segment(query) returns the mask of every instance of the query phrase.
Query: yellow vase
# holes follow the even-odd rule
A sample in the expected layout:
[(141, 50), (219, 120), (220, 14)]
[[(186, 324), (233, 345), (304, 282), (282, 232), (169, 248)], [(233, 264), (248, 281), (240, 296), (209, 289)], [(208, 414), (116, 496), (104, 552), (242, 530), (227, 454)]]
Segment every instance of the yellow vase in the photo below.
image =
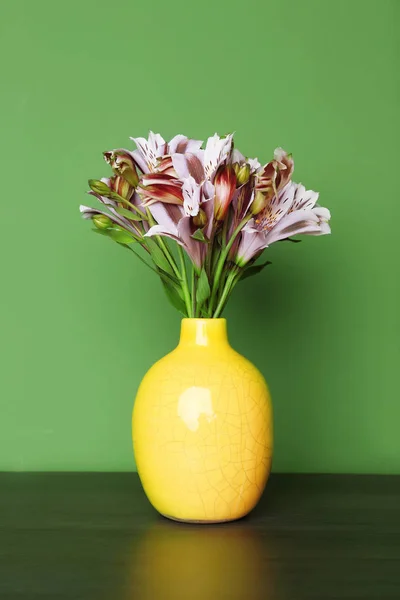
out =
[(251, 363), (232, 349), (228, 342), (225, 319), (182, 319), (180, 343), (176, 349), (156, 363), (145, 376), (138, 390), (133, 412), (133, 443), (138, 472), (146, 494), (153, 506), (167, 518), (189, 522), (223, 522), (241, 518), (253, 509), (262, 494), (270, 472), (272, 453), (272, 412), (269, 392), (263, 376)]

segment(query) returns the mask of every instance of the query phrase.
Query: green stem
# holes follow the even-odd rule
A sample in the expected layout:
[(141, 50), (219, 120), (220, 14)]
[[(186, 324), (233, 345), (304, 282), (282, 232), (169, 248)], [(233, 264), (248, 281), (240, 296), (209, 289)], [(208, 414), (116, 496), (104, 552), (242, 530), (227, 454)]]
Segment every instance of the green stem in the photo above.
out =
[(127, 205), (128, 206), (136, 211), (142, 218), (142, 219), (147, 220), (146, 215), (146, 214), (141, 211), (138, 207), (130, 202), (129, 201), (118, 194), (116, 193), (112, 193), (114, 194), (110, 197), (113, 199)]
[(226, 241), (228, 225), (228, 214), (226, 218), (224, 221), (222, 231), (222, 242), (224, 246), (226, 245)]
[(191, 285), (192, 305), (192, 316), (196, 318), (196, 290), (195, 271), (193, 267), (192, 266), (191, 273)]
[[(164, 253), (166, 257), (172, 268), (175, 275), (178, 279), (181, 279), (181, 275), (173, 257), (170, 252), (162, 236), (157, 235), (155, 237), (160, 247)], [(147, 207), (146, 211), (150, 226), (154, 226), (156, 223), (149, 209)]]
[(213, 283), (211, 297), (209, 307), (209, 312), (210, 316), (212, 315), (214, 303), (215, 303), (217, 293), (219, 286), (221, 276), (225, 263), (226, 259), (233, 244), (237, 236), (240, 232), (244, 226), (252, 217), (252, 215), (247, 215), (239, 224), (234, 231), (231, 238), (225, 248), (221, 253), (217, 263), (216, 270)]
[[(161, 236), (156, 236), (157, 239), (159, 244), (162, 249), (176, 276), (180, 279), (181, 277), (180, 272), (171, 253), (170, 252), (166, 244)], [(179, 244), (178, 247), (180, 248)]]
[(181, 246), (178, 244), (178, 251), (180, 258), (182, 273), (180, 276), (186, 306), (187, 310), (188, 317), (190, 318), (193, 316), (192, 311), (192, 306), (187, 278), (186, 266), (185, 261), (184, 254)]
[(222, 312), (231, 291), (232, 285), (236, 276), (236, 272), (234, 269), (229, 275), (226, 281), (225, 286), (217, 307), (213, 316), (213, 318), (218, 318), (221, 313)]

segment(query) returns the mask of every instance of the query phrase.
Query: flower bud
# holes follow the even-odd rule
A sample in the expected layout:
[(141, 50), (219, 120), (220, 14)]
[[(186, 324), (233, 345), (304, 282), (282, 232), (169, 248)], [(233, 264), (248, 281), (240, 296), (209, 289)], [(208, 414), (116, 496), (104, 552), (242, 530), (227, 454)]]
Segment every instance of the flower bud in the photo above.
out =
[(244, 163), (236, 174), (237, 178), (238, 185), (242, 185), (248, 182), (250, 177), (250, 170), (251, 172), (250, 166), (248, 163)]
[(92, 220), (94, 224), (98, 229), (103, 230), (111, 228), (113, 225), (113, 223), (109, 217), (105, 215), (101, 214), (97, 214), (92, 217)]
[(240, 164), (237, 162), (236, 162), (232, 164), (232, 167), (234, 170), (237, 177), (240, 170)]
[(134, 189), (124, 177), (118, 176), (114, 176), (111, 180), (111, 184), (112, 190), (116, 192), (118, 195), (127, 200), (131, 198), (134, 192)]
[(114, 151), (104, 152), (103, 155), (105, 160), (111, 167), (116, 174), (122, 177), (134, 188), (137, 186), (139, 179), (136, 169), (135, 163), (131, 155), (127, 151), (121, 150), (112, 150)]
[(97, 194), (105, 197), (109, 197), (111, 192), (111, 191), (108, 185), (104, 182), (99, 180), (91, 179), (88, 182), (90, 187), (93, 192)]
[(260, 213), (265, 207), (267, 203), (267, 196), (263, 193), (260, 191), (256, 191), (253, 201), (250, 206), (250, 210), (253, 215), (256, 215)]
[(233, 198), (234, 193), (236, 189), (236, 183), (237, 183), (235, 171), (231, 164), (221, 165), (217, 171), (214, 181), (215, 195), (214, 214), (217, 221), (222, 221), (227, 213), (230, 204)]
[(200, 208), (198, 214), (192, 218), (193, 222), (195, 226), (200, 228), (206, 225), (207, 221), (207, 217), (205, 212), (204, 210)]

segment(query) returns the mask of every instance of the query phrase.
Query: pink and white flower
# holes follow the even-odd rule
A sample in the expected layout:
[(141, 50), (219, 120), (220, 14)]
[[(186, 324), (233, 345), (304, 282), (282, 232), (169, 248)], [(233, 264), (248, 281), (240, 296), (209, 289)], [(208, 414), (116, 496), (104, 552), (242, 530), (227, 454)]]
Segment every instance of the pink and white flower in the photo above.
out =
[(236, 256), (236, 263), (240, 266), (244, 266), (250, 260), (274, 242), (299, 234), (318, 235), (330, 234), (330, 228), (329, 224), (330, 216), (329, 210), (316, 204), (319, 194), (311, 190), (306, 190), (303, 185), (289, 182), (279, 194), (273, 197), (264, 210), (250, 220), (242, 230), (241, 237)]

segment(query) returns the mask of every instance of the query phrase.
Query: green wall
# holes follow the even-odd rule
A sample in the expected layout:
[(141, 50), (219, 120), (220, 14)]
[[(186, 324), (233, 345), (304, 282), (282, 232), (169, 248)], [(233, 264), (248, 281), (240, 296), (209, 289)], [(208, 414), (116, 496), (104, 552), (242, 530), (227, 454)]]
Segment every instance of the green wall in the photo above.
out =
[(2, 2), (0, 7), (1, 86), (0, 107), (2, 177), (0, 470), (133, 470), (130, 435), (132, 399), (142, 376), (152, 363), (176, 345), (180, 319), (165, 300), (159, 282), (121, 248), (90, 232), (90, 226), (79, 218), (78, 205), (86, 200), (87, 179), (108, 174), (101, 151), (129, 144), (129, 135), (145, 135), (150, 127), (168, 137), (180, 132), (201, 139), (216, 132), (236, 131), (236, 142), (241, 151), (267, 161), (278, 144), (295, 154), (295, 179), (320, 192), (321, 202), (332, 210), (333, 236), (306, 239), (300, 244), (276, 244), (267, 252), (274, 265), (236, 291), (227, 312), (232, 344), (260, 368), (269, 381), (275, 408), (276, 452), (275, 471), (400, 472), (399, 323), (399, 193), (397, 189), (399, 69), (398, 33), (400, 5), (399, 1), (230, 1), (206, 0), (197, 4), (179, 0), (149, 2), (90, 0)]

